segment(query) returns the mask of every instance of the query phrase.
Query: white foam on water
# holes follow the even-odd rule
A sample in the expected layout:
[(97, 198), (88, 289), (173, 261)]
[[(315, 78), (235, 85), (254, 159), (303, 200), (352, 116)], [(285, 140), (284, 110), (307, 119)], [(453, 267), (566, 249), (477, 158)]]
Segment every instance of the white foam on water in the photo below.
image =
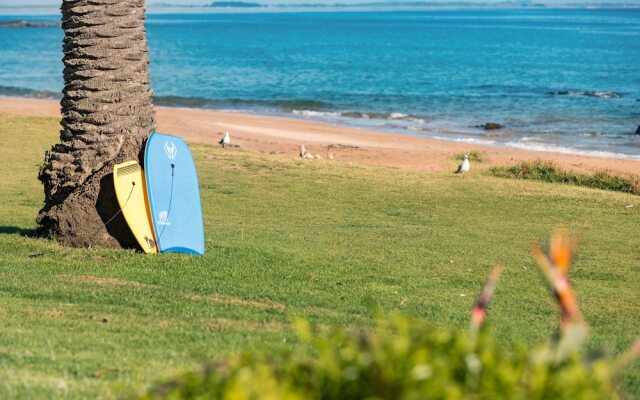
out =
[(408, 114), (401, 113), (397, 112), (394, 112), (389, 115), (388, 119), (395, 120), (400, 119), (404, 119), (408, 117)]
[(427, 122), (426, 120), (422, 118), (412, 117), (413, 118), (409, 118), (409, 121), (420, 124), (426, 124)]
[[(425, 135), (436, 139), (454, 142), (483, 145), (498, 147), (506, 147), (524, 150), (603, 158), (640, 160), (640, 154), (632, 154), (618, 153), (611, 151), (582, 149), (548, 143), (544, 143), (545, 138), (536, 136), (523, 136), (516, 141), (494, 140), (477, 137), (462, 137), (458, 136), (468, 134), (477, 135), (478, 129), (461, 126), (450, 121), (442, 120), (427, 121), (421, 118), (411, 117), (407, 114), (401, 113), (391, 113), (385, 121), (397, 121), (397, 123), (386, 122), (382, 119), (373, 118), (369, 115), (364, 113), (359, 117), (346, 116), (341, 113), (309, 110), (293, 110), (292, 114), (303, 117), (330, 120), (334, 122), (342, 121), (349, 126), (356, 126), (364, 128), (399, 132), (399, 130), (423, 132), (420, 136)], [(443, 136), (443, 132), (452, 136)]]
[(330, 112), (325, 112), (309, 110), (292, 110), (293, 115), (299, 115), (309, 117), (340, 117), (341, 115), (340, 113)]
[(640, 155), (634, 155), (610, 152), (609, 151), (593, 150), (584, 150), (568, 147), (549, 144), (524, 142), (521, 141), (517, 142), (508, 142), (504, 143), (505, 146), (518, 149), (542, 152), (549, 152), (573, 155), (580, 155), (592, 157), (604, 158), (623, 159), (640, 160)]
[(587, 90), (586, 91), (566, 90), (560, 90), (562, 91), (549, 92), (548, 94), (560, 96), (580, 96), (600, 98), (609, 99), (616, 99), (622, 97), (622, 94), (620, 93), (609, 91)]

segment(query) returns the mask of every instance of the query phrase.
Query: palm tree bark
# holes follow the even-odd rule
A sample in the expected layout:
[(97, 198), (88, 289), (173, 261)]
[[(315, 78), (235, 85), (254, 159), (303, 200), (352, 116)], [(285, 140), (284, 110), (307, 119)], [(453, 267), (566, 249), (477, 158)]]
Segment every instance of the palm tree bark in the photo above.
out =
[(62, 104), (62, 122), (61, 141), (45, 154), (44, 164), (38, 177), (44, 184), (45, 204), (36, 221), (51, 235), (64, 244), (78, 246), (97, 244), (113, 247), (134, 243), (123, 221), (118, 219), (105, 227), (105, 223), (118, 209), (110, 176), (114, 164), (132, 159), (140, 159), (144, 142), (156, 125), (152, 102), (153, 93), (150, 88), (148, 51), (144, 24), (145, 16), (144, 0), (62, 0), (62, 26), (64, 30), (64, 85)]

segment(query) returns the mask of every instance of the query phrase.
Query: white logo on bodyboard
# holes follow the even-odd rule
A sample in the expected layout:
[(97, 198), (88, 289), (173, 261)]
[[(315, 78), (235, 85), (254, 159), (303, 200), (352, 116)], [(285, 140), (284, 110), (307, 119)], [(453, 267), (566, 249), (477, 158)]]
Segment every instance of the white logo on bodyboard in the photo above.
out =
[(164, 149), (165, 153), (170, 160), (174, 160), (175, 157), (177, 153), (177, 148), (174, 143), (170, 141), (166, 141), (164, 145)]
[(160, 211), (158, 215), (158, 219), (157, 223), (160, 225), (171, 225), (168, 219), (168, 211), (163, 211)]

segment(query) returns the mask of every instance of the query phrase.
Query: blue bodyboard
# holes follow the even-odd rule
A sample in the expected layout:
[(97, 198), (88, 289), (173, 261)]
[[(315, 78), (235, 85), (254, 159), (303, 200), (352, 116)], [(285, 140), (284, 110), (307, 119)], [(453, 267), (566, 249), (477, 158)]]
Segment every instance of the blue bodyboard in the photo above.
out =
[(144, 161), (146, 182), (153, 227), (159, 251), (164, 252), (171, 252), (204, 255), (204, 230), (200, 194), (195, 164), (190, 151), (185, 141), (180, 137), (157, 133), (152, 133), (146, 144)]

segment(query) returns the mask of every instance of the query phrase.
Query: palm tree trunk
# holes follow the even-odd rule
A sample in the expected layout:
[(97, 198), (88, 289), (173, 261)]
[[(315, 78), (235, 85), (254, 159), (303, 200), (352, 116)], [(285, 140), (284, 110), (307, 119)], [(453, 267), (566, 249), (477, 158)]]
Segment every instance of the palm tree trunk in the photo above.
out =
[(144, 142), (156, 124), (150, 87), (148, 54), (144, 21), (145, 17), (144, 0), (62, 0), (62, 24), (64, 31), (64, 77), (61, 142), (45, 154), (45, 161), (39, 175), (45, 190), (45, 204), (36, 221), (50, 234), (64, 244), (75, 246), (97, 244), (113, 247), (134, 243), (122, 219), (105, 226), (105, 222), (118, 210), (111, 178), (114, 164), (132, 159), (140, 159)]

